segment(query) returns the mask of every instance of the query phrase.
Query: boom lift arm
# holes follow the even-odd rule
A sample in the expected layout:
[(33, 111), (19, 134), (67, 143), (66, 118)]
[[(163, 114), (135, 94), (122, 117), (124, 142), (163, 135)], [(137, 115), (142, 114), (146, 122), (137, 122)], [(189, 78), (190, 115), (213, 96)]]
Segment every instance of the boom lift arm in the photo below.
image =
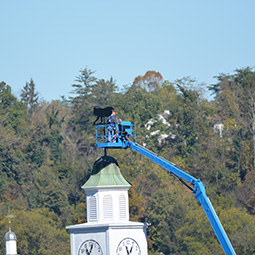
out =
[(226, 255), (234, 255), (236, 254), (225, 231), (209, 199), (206, 194), (205, 186), (200, 180), (195, 178), (181, 170), (175, 166), (170, 162), (157, 155), (143, 147), (131, 141), (127, 141), (128, 147), (132, 149), (145, 156), (166, 169), (175, 176), (187, 181), (188, 182), (193, 185), (193, 193), (195, 193), (195, 198), (199, 201), (218, 239)]
[[(190, 188), (195, 195), (195, 197), (201, 205), (224, 251), (226, 255), (236, 255), (236, 254), (226, 233), (207, 195), (206, 196), (205, 185), (201, 181), (186, 173), (182, 170), (177, 167), (172, 163), (161, 157), (151, 151), (140, 145), (135, 142), (131, 141), (128, 137), (136, 137), (135, 126), (128, 122), (123, 122), (121, 127), (116, 126), (117, 142), (115, 143), (111, 143), (107, 142), (107, 125), (103, 125), (96, 127), (97, 147), (106, 149), (109, 148), (130, 148), (139, 153), (145, 156), (153, 161), (157, 164), (169, 171), (169, 172), (183, 183), (189, 188)], [(100, 135), (97, 128), (105, 128), (104, 132)], [(192, 187), (187, 184), (186, 182), (192, 185)]]

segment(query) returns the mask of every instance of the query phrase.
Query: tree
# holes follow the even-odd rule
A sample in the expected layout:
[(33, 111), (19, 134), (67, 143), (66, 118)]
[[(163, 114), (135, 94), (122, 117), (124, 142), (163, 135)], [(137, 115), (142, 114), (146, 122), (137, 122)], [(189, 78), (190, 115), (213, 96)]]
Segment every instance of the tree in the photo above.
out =
[(80, 70), (80, 75), (76, 77), (76, 80), (74, 80), (78, 83), (72, 85), (75, 89), (70, 93), (77, 94), (77, 97), (73, 98), (74, 97), (70, 97), (71, 100), (78, 101), (79, 99), (83, 101), (84, 102), (89, 103), (88, 99), (87, 101), (89, 95), (91, 95), (91, 90), (97, 80), (98, 79), (94, 76), (92, 75), (96, 72), (86, 68), (82, 70)]
[(92, 92), (91, 90), (92, 96), (92, 98), (97, 105), (101, 107), (113, 106), (114, 102), (113, 98), (114, 94), (116, 91), (117, 87), (112, 77), (111, 76), (110, 80), (106, 80), (102, 79), (97, 80), (95, 85), (92, 88)]
[(167, 109), (171, 112), (172, 112), (176, 109), (175, 108), (177, 101), (177, 94), (178, 94), (177, 90), (174, 85), (174, 83), (168, 81), (164, 81), (164, 82), (159, 90), (158, 95), (160, 98), (162, 103), (162, 107), (163, 109)]
[(246, 139), (249, 139), (248, 134), (251, 135), (253, 142), (253, 169), (255, 169), (255, 73), (251, 67), (245, 67), (247, 68), (239, 69), (235, 70), (235, 74), (231, 75), (227, 75), (221, 74), (217, 76), (219, 83), (209, 86), (209, 90), (213, 91), (216, 97), (215, 96), (216, 105), (217, 103), (219, 108), (224, 110), (218, 113), (223, 117), (223, 121), (226, 117), (235, 119), (236, 125), (242, 127), (242, 137), (246, 136)]
[(79, 75), (76, 80), (77, 83), (72, 85), (75, 89), (70, 93), (76, 94), (76, 97), (70, 97), (71, 102), (73, 110), (73, 122), (79, 125), (84, 130), (88, 130), (90, 126), (89, 124), (92, 116), (93, 107), (98, 106), (102, 107), (111, 106), (114, 104), (114, 100), (113, 100), (117, 87), (112, 77), (108, 80), (101, 79), (97, 79), (94, 75), (95, 72), (87, 68), (81, 70)]
[(38, 98), (39, 100), (38, 92), (35, 92), (35, 84), (32, 78), (31, 78), (30, 82), (26, 82), (26, 85), (23, 87), (22, 92), (20, 96), (21, 96), (21, 101), (25, 103), (27, 108), (27, 114), (33, 115), (33, 114), (35, 110), (38, 105)]
[(239, 88), (240, 86), (239, 98), (238, 102), (240, 107), (241, 116), (251, 135), (252, 135), (253, 143), (253, 168), (255, 171), (255, 72), (250, 68), (246, 68), (244, 69), (238, 69), (236, 70), (237, 74), (235, 76), (235, 81)]
[(132, 123), (137, 124), (140, 126), (144, 125), (147, 121), (155, 116), (160, 111), (161, 107), (161, 103), (159, 98), (155, 94), (148, 92), (140, 87), (134, 84), (131, 87), (127, 88), (127, 90), (124, 94), (119, 96), (118, 101), (119, 108), (121, 109), (122, 113), (125, 117), (125, 119), (130, 120)]
[(177, 144), (178, 142), (179, 151), (182, 157), (187, 157), (195, 148), (195, 146), (203, 136), (208, 128), (208, 123), (205, 121), (208, 115), (207, 108), (208, 110), (207, 101), (202, 98), (200, 92), (189, 87), (187, 87), (186, 82), (189, 85), (194, 83), (195, 81), (186, 78), (177, 81), (175, 85), (178, 87), (179, 92), (176, 98), (176, 102), (174, 110), (169, 120), (172, 124), (171, 129), (172, 133), (175, 134), (178, 139), (176, 139)]
[[(182, 227), (178, 230), (176, 235), (178, 240), (186, 249), (186, 253), (193, 255), (197, 254), (201, 255), (206, 254), (215, 255), (224, 254), (222, 248), (219, 244), (213, 231), (201, 207), (195, 207), (187, 213)], [(250, 237), (254, 235), (255, 228), (254, 227), (254, 217), (250, 215), (243, 210), (227, 206), (229, 207), (223, 208), (220, 207), (216, 208), (217, 213), (226, 232), (237, 254), (243, 254), (245, 255), (254, 254), (255, 250), (254, 240)]]
[(57, 104), (59, 103), (55, 101), (53, 101), (51, 105), (48, 108), (46, 112), (49, 130), (48, 135), (49, 133), (48, 139), (49, 145), (51, 149), (51, 158), (56, 164), (56, 161), (60, 158), (61, 152), (60, 145), (63, 139), (63, 137), (61, 133), (61, 127), (63, 124), (65, 120), (65, 116), (58, 116), (61, 115), (60, 111), (61, 105)]
[(74, 89), (71, 93), (77, 95), (74, 97), (70, 97), (70, 99), (73, 111), (73, 116), (72, 120), (73, 124), (78, 125), (80, 129), (86, 130), (90, 127), (89, 126), (88, 124), (93, 111), (93, 106), (95, 106), (95, 102), (92, 98), (92, 87), (96, 85), (97, 77), (93, 76), (94, 72), (87, 68), (84, 69), (80, 71), (80, 75), (76, 77), (78, 79), (74, 80), (78, 83), (73, 84)]
[(17, 100), (15, 96), (11, 94), (11, 87), (4, 82), (1, 82), (0, 85), (0, 97), (1, 109), (5, 112), (6, 112), (11, 109), (10, 108), (14, 106)]
[[(23, 210), (17, 211), (13, 211), (13, 213), (16, 217), (12, 221), (12, 229), (15, 233), (17, 237), (17, 250), (19, 254), (30, 255), (37, 255), (35, 254), (48, 255), (63, 254), (67, 255), (70, 254), (69, 235), (65, 230), (60, 228), (60, 225), (58, 221), (58, 217), (53, 213), (46, 209), (41, 208), (28, 211)], [(3, 236), (8, 231), (7, 228), (8, 225), (5, 217), (0, 217), (0, 230)], [(4, 251), (3, 242), (1, 242), (1, 250)]]
[(161, 87), (163, 83), (163, 79), (162, 75), (158, 72), (154, 71), (147, 71), (144, 76), (137, 76), (134, 80), (133, 85), (138, 86), (144, 89), (149, 92), (155, 91)]
[[(189, 203), (190, 197), (183, 196), (183, 192), (181, 188), (175, 185), (174, 188), (170, 187), (163, 187), (157, 191), (153, 193), (149, 199), (148, 212), (148, 217), (146, 220), (152, 224), (148, 230), (149, 236), (149, 243), (152, 247), (153, 251), (163, 252), (163, 254), (184, 254), (186, 253), (181, 253), (183, 249), (180, 245), (180, 243), (176, 235), (177, 231), (183, 226), (184, 219), (186, 214), (188, 210), (187, 204)], [(185, 206), (185, 202), (187, 203)]]
[(23, 103), (19, 102), (15, 96), (11, 93), (11, 87), (4, 82), (0, 82), (0, 113), (6, 115), (7, 117), (5, 123), (6, 124), (10, 124), (17, 130), (20, 123), (24, 114), (24, 107)]

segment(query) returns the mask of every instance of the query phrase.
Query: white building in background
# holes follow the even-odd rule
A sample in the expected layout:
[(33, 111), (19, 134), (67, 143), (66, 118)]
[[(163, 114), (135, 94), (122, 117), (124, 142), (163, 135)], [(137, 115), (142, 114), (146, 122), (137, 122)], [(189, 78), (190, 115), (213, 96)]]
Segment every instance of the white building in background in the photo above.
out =
[(156, 118), (151, 119), (145, 124), (145, 128), (149, 131), (154, 124), (158, 121), (160, 121), (165, 125), (169, 127), (172, 125), (167, 121), (167, 118), (171, 115), (170, 112), (171, 111), (165, 110), (162, 114), (158, 114)]
[(222, 139), (223, 136), (224, 124), (220, 123), (216, 124), (214, 124), (214, 133), (219, 133), (219, 134)]
[(129, 213), (128, 190), (131, 186), (123, 177), (119, 169), (117, 161), (113, 158), (108, 156), (104, 156), (95, 161), (92, 173), (88, 181), (81, 187), (86, 191), (87, 213), (87, 223), (80, 224), (66, 227), (70, 232), (71, 244), (71, 255), (125, 255), (129, 254), (136, 255), (147, 255), (147, 225), (149, 224), (129, 221)]
[[(153, 126), (158, 122), (162, 122), (166, 127), (170, 127), (171, 125), (167, 120), (171, 114), (170, 111), (166, 110), (163, 110), (165, 111), (161, 114), (159, 114), (154, 118), (150, 119), (145, 125), (145, 127), (149, 132)], [(163, 133), (161, 133), (161, 131), (159, 129), (151, 132), (150, 133), (150, 134), (145, 137), (148, 138), (152, 136), (157, 136), (157, 138), (159, 145), (163, 145), (165, 142), (167, 138), (175, 139), (176, 137), (176, 135), (171, 132), (167, 133), (169, 134)], [(143, 146), (146, 146), (146, 143), (143, 143)]]
[(17, 239), (15, 233), (11, 231), (11, 223), (10, 219), (16, 216), (10, 215), (10, 211), (8, 216), (5, 217), (9, 218), (9, 231), (6, 233), (4, 239), (5, 241), (6, 253), (4, 254), (9, 255), (18, 255), (17, 252), (17, 242), (16, 244)]
[(17, 250), (16, 239), (17, 241), (15, 233), (11, 231), (10, 231), (6, 233), (4, 239), (5, 241), (6, 253), (4, 254), (9, 255), (17, 255)]

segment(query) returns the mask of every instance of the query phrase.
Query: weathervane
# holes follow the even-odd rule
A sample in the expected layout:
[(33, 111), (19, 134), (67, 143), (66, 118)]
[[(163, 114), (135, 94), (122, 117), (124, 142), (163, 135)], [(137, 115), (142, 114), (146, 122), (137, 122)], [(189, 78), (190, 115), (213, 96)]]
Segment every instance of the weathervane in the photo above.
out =
[(11, 230), (11, 218), (17, 217), (15, 215), (11, 215), (10, 212), (10, 208), (8, 205), (8, 215), (6, 217), (8, 218), (9, 230), (10, 232)]

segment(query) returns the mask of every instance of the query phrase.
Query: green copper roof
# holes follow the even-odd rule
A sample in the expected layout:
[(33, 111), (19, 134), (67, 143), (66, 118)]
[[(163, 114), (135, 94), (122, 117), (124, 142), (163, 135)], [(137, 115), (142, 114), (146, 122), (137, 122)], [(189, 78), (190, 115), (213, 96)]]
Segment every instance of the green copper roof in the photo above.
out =
[(120, 171), (117, 161), (113, 158), (109, 156), (103, 156), (95, 161), (93, 168), (92, 173), (88, 181), (84, 184), (82, 188), (90, 187), (103, 186), (122, 185), (126, 185), (130, 186), (130, 184), (125, 180)]

